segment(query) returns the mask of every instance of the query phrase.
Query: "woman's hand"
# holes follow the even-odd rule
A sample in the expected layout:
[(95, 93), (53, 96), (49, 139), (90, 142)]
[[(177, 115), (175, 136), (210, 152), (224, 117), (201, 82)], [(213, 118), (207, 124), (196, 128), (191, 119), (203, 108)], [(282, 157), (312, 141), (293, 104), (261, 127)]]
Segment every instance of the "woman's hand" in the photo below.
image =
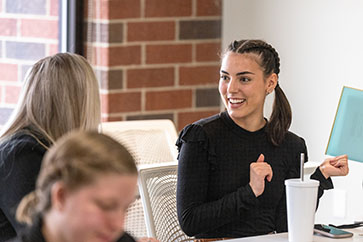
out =
[(272, 169), (270, 165), (264, 161), (264, 156), (262, 153), (257, 160), (256, 162), (252, 162), (250, 166), (250, 182), (249, 184), (253, 191), (256, 197), (260, 196), (264, 191), (265, 185), (265, 178), (270, 182), (272, 178), (273, 174)]
[(331, 176), (343, 176), (347, 175), (349, 171), (348, 162), (348, 156), (346, 155), (336, 156), (338, 157), (329, 158), (325, 159), (323, 163), (321, 164), (319, 168), (322, 173), (326, 179), (330, 177)]

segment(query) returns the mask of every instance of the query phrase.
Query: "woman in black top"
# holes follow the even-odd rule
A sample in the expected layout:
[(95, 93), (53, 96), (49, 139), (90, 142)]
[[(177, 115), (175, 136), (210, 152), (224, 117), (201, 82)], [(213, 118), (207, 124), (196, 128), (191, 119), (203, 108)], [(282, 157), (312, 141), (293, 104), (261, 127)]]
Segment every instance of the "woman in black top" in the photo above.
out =
[[(181, 133), (177, 142), (179, 150), (179, 158), (177, 197), (178, 218), (181, 226), (185, 233), (196, 238), (232, 238), (287, 231), (287, 222), (284, 180), (299, 177), (300, 171), (300, 154), (304, 153), (307, 162), (307, 148), (303, 139), (288, 131), (291, 123), (291, 110), (287, 99), (278, 83), (278, 76), (280, 69), (279, 56), (272, 46), (260, 40), (243, 40), (231, 42), (222, 58), (220, 73), (219, 91), (226, 108), (225, 112), (196, 122), (185, 127)], [(348, 172), (347, 155), (326, 159), (310, 178), (320, 181), (318, 197), (322, 196), (323, 190), (334, 188), (330, 176), (339, 175), (346, 175)], [(275, 98), (273, 111), (268, 121), (263, 115), (265, 97), (275, 90)]]
[(35, 188), (35, 183), (44, 153), (59, 137), (70, 131), (79, 129), (84, 130), (96, 130), (100, 121), (100, 103), (98, 82), (90, 65), (84, 57), (69, 53), (60, 53), (43, 59), (35, 63), (25, 81), (20, 98), (11, 118), (3, 129), (0, 138), (0, 242), (16, 236), (23, 226), (15, 220), (15, 211), (21, 199)]

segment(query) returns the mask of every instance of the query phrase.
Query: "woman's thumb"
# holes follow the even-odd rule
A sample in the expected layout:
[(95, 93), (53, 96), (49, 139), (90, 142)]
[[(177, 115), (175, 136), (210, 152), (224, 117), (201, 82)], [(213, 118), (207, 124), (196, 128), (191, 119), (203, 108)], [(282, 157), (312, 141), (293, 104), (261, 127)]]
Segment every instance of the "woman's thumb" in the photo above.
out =
[(260, 154), (260, 155), (257, 160), (256, 162), (264, 162), (264, 158), (265, 158), (263, 154)]

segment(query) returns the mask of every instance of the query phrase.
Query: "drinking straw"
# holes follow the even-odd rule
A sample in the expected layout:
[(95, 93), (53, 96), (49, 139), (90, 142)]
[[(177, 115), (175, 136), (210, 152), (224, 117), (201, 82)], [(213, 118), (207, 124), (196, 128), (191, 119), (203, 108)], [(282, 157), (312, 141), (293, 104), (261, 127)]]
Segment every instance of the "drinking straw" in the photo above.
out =
[(304, 157), (304, 153), (301, 153), (300, 160), (300, 179), (303, 183), (304, 179), (304, 163), (305, 159)]

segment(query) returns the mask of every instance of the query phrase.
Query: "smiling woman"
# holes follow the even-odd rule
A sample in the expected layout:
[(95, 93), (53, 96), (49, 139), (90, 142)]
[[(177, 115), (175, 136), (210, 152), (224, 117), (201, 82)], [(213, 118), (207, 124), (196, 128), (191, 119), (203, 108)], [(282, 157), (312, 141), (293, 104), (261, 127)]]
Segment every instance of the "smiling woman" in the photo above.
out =
[[(274, 73), (265, 78), (261, 68), (251, 54), (243, 54), (245, 58), (240, 58), (242, 55), (231, 52), (232, 53), (227, 53), (222, 62), (221, 71), (221, 79), (219, 85), (219, 90), (224, 103), (232, 120), (240, 126), (248, 130), (253, 131), (259, 130), (261, 128), (265, 125), (266, 121), (263, 116), (263, 108), (266, 95), (273, 90), (277, 83), (277, 75)], [(240, 67), (244, 67), (246, 69), (240, 72)], [(265, 80), (266, 81), (259, 81), (257, 80)]]
[[(227, 111), (214, 116), (200, 120), (185, 127), (182, 131), (177, 142), (179, 153), (177, 196), (178, 217), (182, 230), (190, 236), (195, 236), (200, 242), (264, 234), (287, 231), (285, 186), (283, 180), (299, 177), (300, 171), (300, 154), (304, 153), (307, 158), (307, 148), (303, 139), (288, 131), (291, 121), (291, 111), (289, 103), (277, 81), (280, 70), (280, 60), (277, 52), (272, 46), (261, 40), (241, 40), (232, 42), (227, 48), (222, 58), (220, 72), (219, 91)], [(319, 197), (321, 197), (324, 190), (333, 188), (330, 176), (348, 174), (347, 156), (326, 159), (310, 178), (320, 180)], [(275, 91), (275, 98), (273, 111), (269, 120), (263, 115), (266, 96)]]
[[(267, 127), (270, 140), (274, 145), (278, 145), (289, 128), (291, 123), (291, 107), (284, 93), (278, 83), (278, 75), (280, 71), (280, 62), (278, 54), (272, 46), (262, 41), (234, 41), (228, 48), (222, 60), (221, 71), (221, 78), (219, 86), (219, 90), (225, 105), (232, 119), (243, 128), (251, 131), (255, 131), (263, 127), (266, 123), (263, 116), (263, 109), (266, 96), (275, 90), (275, 99), (273, 111)], [(242, 98), (241, 101), (246, 101), (247, 111), (243, 109), (243, 114), (237, 115), (242, 108), (236, 104), (236, 97), (245, 96), (249, 98)], [(231, 72), (230, 74), (226, 70)]]

